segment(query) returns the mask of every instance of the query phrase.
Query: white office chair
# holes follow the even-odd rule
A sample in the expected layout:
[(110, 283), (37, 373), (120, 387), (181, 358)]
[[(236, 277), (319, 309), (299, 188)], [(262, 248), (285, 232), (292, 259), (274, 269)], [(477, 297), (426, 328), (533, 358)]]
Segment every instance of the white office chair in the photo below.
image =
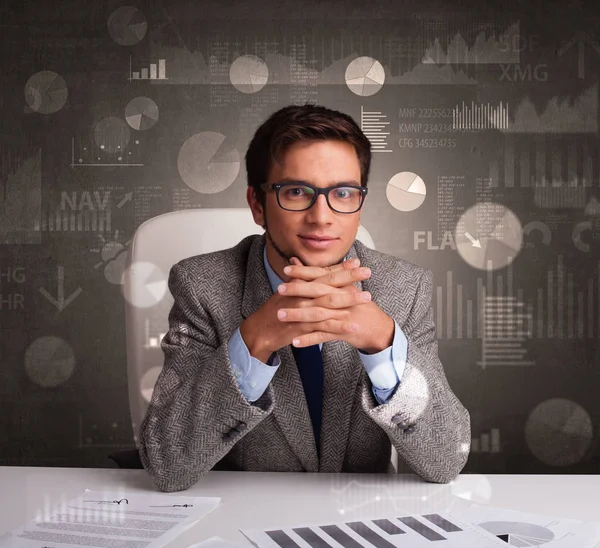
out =
[[(123, 290), (125, 303), (128, 391), (134, 441), (138, 445), (139, 429), (152, 395), (153, 389), (164, 362), (164, 355), (160, 346), (161, 339), (168, 330), (168, 315), (174, 301), (167, 285), (169, 272), (172, 265), (187, 257), (207, 253), (232, 247), (248, 235), (262, 234), (263, 229), (255, 223), (249, 208), (213, 208), (181, 210), (160, 215), (143, 223), (134, 234), (127, 257)], [(365, 245), (374, 249), (373, 241), (364, 227), (360, 226), (356, 237)], [(392, 463), (396, 454), (393, 449)]]

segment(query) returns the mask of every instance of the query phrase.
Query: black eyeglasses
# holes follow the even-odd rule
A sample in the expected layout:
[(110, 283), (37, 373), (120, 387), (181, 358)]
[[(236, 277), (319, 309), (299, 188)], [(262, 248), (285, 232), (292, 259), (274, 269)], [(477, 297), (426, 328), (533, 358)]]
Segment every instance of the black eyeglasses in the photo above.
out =
[(321, 188), (302, 182), (287, 182), (283, 183), (264, 183), (259, 187), (264, 191), (275, 189), (279, 206), (284, 210), (295, 211), (302, 211), (311, 207), (321, 194), (325, 195), (327, 203), (333, 211), (344, 214), (356, 213), (362, 206), (368, 191), (366, 187), (346, 184), (342, 183), (333, 187)]

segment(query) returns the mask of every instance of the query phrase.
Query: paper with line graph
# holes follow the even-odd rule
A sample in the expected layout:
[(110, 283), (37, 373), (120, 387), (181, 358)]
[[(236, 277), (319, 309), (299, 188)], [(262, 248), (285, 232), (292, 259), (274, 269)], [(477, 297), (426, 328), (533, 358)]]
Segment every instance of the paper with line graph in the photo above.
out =
[(442, 512), (422, 515), (411, 514), (407, 515), (399, 514), (393, 516), (333, 523), (299, 525), (264, 529), (242, 530), (243, 534), (259, 548), (390, 548), (402, 547), (407, 548), (436, 547), (457, 548), (480, 548), (507, 547), (506, 543), (479, 526), (467, 523), (452, 514)]

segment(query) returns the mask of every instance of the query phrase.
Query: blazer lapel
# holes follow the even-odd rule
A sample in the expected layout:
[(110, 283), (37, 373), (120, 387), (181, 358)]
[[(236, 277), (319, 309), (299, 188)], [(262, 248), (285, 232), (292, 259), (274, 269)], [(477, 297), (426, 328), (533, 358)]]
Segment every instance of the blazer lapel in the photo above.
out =
[[(307, 472), (318, 472), (318, 458), (312, 425), (305, 398), (303, 386), (290, 345), (281, 348), (277, 351), (281, 360), (281, 365), (271, 381), (271, 386), (274, 396), (274, 416), (290, 446)], [(273, 293), (263, 262), (263, 253), (265, 242), (265, 234), (254, 240), (250, 248), (243, 290), (241, 312), (244, 319), (251, 315), (257, 310), (269, 299)]]

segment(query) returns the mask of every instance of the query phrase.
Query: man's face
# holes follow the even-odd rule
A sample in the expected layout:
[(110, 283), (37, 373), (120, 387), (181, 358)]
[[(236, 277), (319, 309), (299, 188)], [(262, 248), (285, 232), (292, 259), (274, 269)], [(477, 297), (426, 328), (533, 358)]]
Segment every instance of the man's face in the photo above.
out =
[[(328, 266), (341, 263), (355, 240), (360, 221), (361, 210), (352, 214), (338, 213), (329, 208), (325, 196), (321, 195), (309, 209), (302, 211), (288, 211), (278, 206), (275, 190), (266, 192), (266, 206), (265, 211), (256, 199), (252, 187), (247, 188), (247, 199), (253, 214), (254, 221), (261, 226), (267, 225), (266, 232), (267, 259), (279, 277), (285, 281), (290, 278), (283, 273), (283, 267), (289, 264), (289, 258), (296, 255), (306, 266)], [(347, 142), (329, 140), (313, 142), (297, 142), (286, 151), (281, 162), (273, 165), (267, 182), (272, 183), (282, 182), (286, 179), (296, 181), (305, 181), (316, 187), (325, 188), (341, 182), (360, 185), (360, 164), (354, 147)], [(313, 248), (299, 236), (312, 233), (323, 234), (336, 240), (323, 249)]]

